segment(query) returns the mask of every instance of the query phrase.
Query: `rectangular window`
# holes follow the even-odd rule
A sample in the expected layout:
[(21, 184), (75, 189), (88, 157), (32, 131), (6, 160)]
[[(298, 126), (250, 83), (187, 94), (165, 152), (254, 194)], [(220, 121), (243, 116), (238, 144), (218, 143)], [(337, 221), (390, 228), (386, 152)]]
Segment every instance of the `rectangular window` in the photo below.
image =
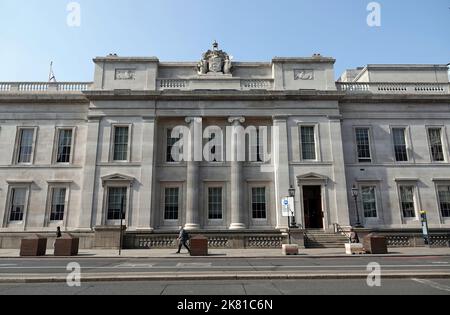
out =
[(178, 220), (179, 214), (179, 188), (166, 188), (165, 191), (165, 198), (164, 219), (167, 220)]
[[(127, 201), (127, 187), (108, 187), (108, 201), (107, 216), (107, 220), (118, 220), (125, 219), (125, 212)], [(122, 217), (123, 214), (123, 219)]]
[[(173, 138), (172, 135), (172, 129), (168, 129), (170, 130), (167, 130), (167, 145), (166, 158), (166, 162), (172, 163), (174, 162), (178, 162), (179, 158), (179, 153), (176, 149), (176, 144), (181, 138)], [(171, 151), (175, 148), (174, 152)], [(180, 136), (181, 137), (181, 133)]]
[(62, 221), (64, 220), (64, 216), (66, 200), (66, 188), (52, 188), (51, 210), (50, 215), (50, 221)]
[(416, 216), (414, 200), (414, 196), (415, 188), (414, 186), (400, 186), (400, 199), (403, 216), (405, 218), (415, 218)]
[(264, 136), (261, 129), (257, 128), (256, 141), (257, 139), (256, 150), (256, 162), (263, 162), (265, 157), (264, 156)]
[(408, 160), (408, 156), (407, 149), (405, 128), (393, 128), (392, 131), (394, 144), (395, 158), (397, 162), (407, 162)]
[(434, 162), (441, 162), (445, 161), (443, 149), (442, 136), (442, 129), (440, 128), (429, 128), (428, 131), (429, 143), (432, 160)]
[(446, 185), (448, 186), (439, 186), (438, 189), (439, 200), (442, 217), (446, 218), (450, 218), (450, 185)]
[(252, 188), (252, 215), (253, 219), (265, 219), (267, 218), (267, 214), (266, 193), (266, 188), (264, 187), (259, 187), (255, 188)]
[(376, 187), (374, 186), (365, 186), (361, 187), (361, 195), (364, 213), (364, 217), (367, 218), (375, 218), (377, 217), (377, 213), (376, 192)]
[(18, 148), (17, 161), (19, 163), (31, 163), (32, 161), (33, 150), (34, 134), (35, 129), (20, 129), (19, 131), (20, 133), (19, 144)]
[(265, 135), (262, 133), (265, 132), (262, 127), (261, 129), (257, 127), (256, 128), (256, 132), (252, 131), (249, 134), (249, 142), (250, 140), (249, 152), (250, 158), (249, 156), (249, 161), (254, 162), (264, 162), (264, 139)]
[(127, 126), (115, 126), (114, 129), (114, 136), (113, 157), (113, 161), (128, 161), (129, 157), (128, 157), (129, 135), (129, 127)]
[(360, 163), (371, 162), (372, 160), (371, 156), (370, 143), (369, 128), (356, 128), (355, 133), (356, 131), (357, 152), (358, 160)]
[(302, 126), (301, 129), (301, 140), (302, 156), (302, 160), (316, 160), (316, 154), (315, 133), (315, 127), (311, 126)]
[(57, 154), (56, 158), (56, 162), (59, 163), (71, 163), (72, 145), (73, 130), (71, 129), (59, 129), (58, 132)]
[[(220, 156), (219, 158), (221, 148), (217, 145), (215, 145), (210, 148), (209, 157), (208, 157), (210, 162), (219, 162)], [(212, 133), (209, 138), (207, 143), (211, 143), (213, 140), (214, 142), (217, 137), (218, 139), (218, 135), (214, 133)]]
[(223, 209), (222, 188), (220, 187), (210, 187), (208, 190), (208, 205), (209, 219), (212, 220), (221, 220), (223, 217)]
[(11, 199), (10, 212), (9, 221), (12, 222), (23, 221), (26, 199), (27, 189), (25, 188), (12, 188), (11, 191)]

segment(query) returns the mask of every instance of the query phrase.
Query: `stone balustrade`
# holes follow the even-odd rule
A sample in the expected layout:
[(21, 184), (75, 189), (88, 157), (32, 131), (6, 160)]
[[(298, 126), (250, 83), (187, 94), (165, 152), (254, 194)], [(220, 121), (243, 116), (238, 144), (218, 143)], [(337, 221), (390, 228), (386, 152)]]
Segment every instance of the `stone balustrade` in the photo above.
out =
[[(157, 86), (159, 90), (190, 90), (192, 80), (188, 79), (158, 79)], [(240, 82), (240, 86), (241, 90), (273, 90), (273, 79), (238, 79)]]
[(450, 84), (446, 83), (371, 83), (353, 82), (349, 83), (345, 82), (339, 82), (336, 84), (338, 90), (349, 94), (358, 93), (381, 94), (450, 94)]
[(43, 82), (0, 82), (0, 92), (22, 93), (33, 92), (79, 92), (89, 90), (92, 84), (91, 82), (57, 82), (53, 83)]

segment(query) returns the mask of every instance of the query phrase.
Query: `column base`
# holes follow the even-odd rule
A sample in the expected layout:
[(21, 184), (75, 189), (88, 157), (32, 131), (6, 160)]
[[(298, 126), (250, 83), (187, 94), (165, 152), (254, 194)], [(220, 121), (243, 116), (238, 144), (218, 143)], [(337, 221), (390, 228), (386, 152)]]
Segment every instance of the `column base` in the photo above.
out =
[(200, 225), (199, 224), (195, 224), (189, 223), (190, 224), (186, 224), (184, 228), (186, 229), (184, 230), (198, 230), (200, 229)]
[(241, 230), (246, 229), (246, 225), (242, 223), (232, 223), (229, 228), (231, 230)]

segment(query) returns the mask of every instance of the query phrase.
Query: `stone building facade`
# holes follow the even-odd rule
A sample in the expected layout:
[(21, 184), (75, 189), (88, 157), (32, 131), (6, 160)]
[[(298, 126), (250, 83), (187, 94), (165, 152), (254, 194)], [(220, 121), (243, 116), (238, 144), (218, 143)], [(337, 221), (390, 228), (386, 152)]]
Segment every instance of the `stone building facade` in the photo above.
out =
[[(273, 246), (285, 241), (288, 218), (283, 216), (282, 199), (294, 188), (295, 218), (302, 230), (333, 234), (361, 223), (367, 232), (374, 230), (388, 234), (392, 245), (410, 245), (421, 228), (420, 211), (427, 210), (430, 228), (442, 244), (447, 243), (450, 229), (450, 95), (447, 65), (372, 65), (346, 71), (336, 83), (333, 59), (317, 55), (305, 58), (275, 58), (270, 62), (233, 62), (229, 56), (215, 45), (198, 62), (161, 62), (156, 58), (131, 58), (112, 55), (95, 59), (94, 82), (52, 83), (0, 83), (0, 247), (17, 248), (21, 238), (32, 233), (52, 234), (57, 226), (81, 237), (82, 247), (114, 247), (122, 210), (126, 227), (126, 243), (128, 247), (173, 246), (174, 232), (182, 225), (196, 233), (208, 234), (212, 246), (260, 247)], [(176, 155), (199, 152), (202, 159), (178, 160)], [(174, 137), (174, 130), (181, 126), (191, 132)], [(352, 193), (354, 187), (358, 189), (358, 213)], [(203, 152), (205, 143), (219, 140), (215, 146)], [(243, 146), (239, 146), (238, 133), (244, 131)], [(193, 141), (194, 137), (200, 141), (200, 151)], [(245, 160), (235, 159), (240, 153)]]

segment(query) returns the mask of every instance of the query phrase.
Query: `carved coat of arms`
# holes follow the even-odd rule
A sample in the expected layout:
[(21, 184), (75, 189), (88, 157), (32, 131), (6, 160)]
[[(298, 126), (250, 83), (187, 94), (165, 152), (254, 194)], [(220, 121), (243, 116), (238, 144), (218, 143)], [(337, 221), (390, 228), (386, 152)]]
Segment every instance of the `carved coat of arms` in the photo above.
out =
[(223, 51), (218, 49), (218, 44), (215, 42), (212, 49), (203, 54), (202, 59), (198, 64), (197, 69), (199, 74), (231, 74), (232, 66), (231, 59), (229, 55)]

